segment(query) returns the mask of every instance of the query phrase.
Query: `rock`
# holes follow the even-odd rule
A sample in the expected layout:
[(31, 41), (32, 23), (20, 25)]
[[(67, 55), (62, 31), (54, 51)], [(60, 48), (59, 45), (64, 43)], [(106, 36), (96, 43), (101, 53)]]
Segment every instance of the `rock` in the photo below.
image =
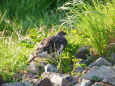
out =
[(67, 80), (73, 84), (79, 83), (78, 82), (78, 81), (80, 77), (76, 75), (76, 76), (67, 75), (63, 75), (63, 78)]
[(62, 76), (54, 74), (50, 79), (53, 84), (54, 82), (54, 86), (71, 86), (71, 82), (62, 77)]
[(83, 67), (78, 67), (74, 69), (74, 72), (77, 73), (81, 73), (85, 70), (84, 69)]
[(28, 82), (11, 82), (13, 83), (8, 83), (1, 85), (4, 86), (34, 86), (34, 85)]
[(53, 85), (50, 80), (51, 79), (45, 78), (39, 81), (37, 86), (53, 86)]
[(38, 76), (31, 73), (28, 73), (24, 75), (22, 81), (25, 81), (35, 84), (35, 85), (38, 84), (39, 79)]
[(35, 84), (37, 83), (39, 79), (38, 80), (38, 75), (36, 75), (30, 72), (24, 71), (20, 71), (15, 74), (13, 79), (16, 80), (20, 80), (29, 82)]
[(73, 78), (67, 77), (65, 75), (57, 73), (45, 72), (40, 76), (43, 77), (51, 79), (50, 80), (54, 85), (55, 86), (71, 86), (72, 84), (71, 79)]
[(35, 62), (31, 62), (28, 68), (29, 72), (34, 73), (38, 73), (39, 72), (40, 73), (44, 71), (44, 67), (42, 66), (40, 65), (42, 64), (38, 64), (38, 66)]
[(115, 66), (114, 64), (113, 69), (115, 72)]
[(75, 53), (75, 55), (76, 57), (82, 59), (87, 59), (87, 55), (91, 56), (90, 55), (90, 50), (89, 52), (90, 47), (86, 47), (88, 46), (81, 48)]
[(50, 64), (48, 64), (44, 67), (46, 73), (47, 72), (58, 72), (57, 68), (54, 66)]
[(112, 56), (111, 61), (114, 66), (115, 62), (115, 52), (112, 52), (111, 56), (111, 58)]
[(104, 86), (100, 84), (98, 84), (100, 83), (96, 83), (93, 85), (91, 86)]
[(93, 83), (89, 80), (83, 79), (80, 85), (81, 86), (91, 86), (92, 84)]
[(39, 79), (29, 78), (24, 79), (26, 80), (22, 80), (25, 81), (29, 82), (35, 85), (37, 85), (39, 81)]
[(99, 58), (95, 61), (89, 65), (90, 68), (96, 66), (103, 66), (101, 65), (111, 66), (111, 63), (110, 63), (104, 58), (101, 57)]
[[(82, 78), (85, 79), (91, 80), (93, 76), (94, 77), (95, 76), (101, 78), (102, 80), (106, 79), (106, 77), (110, 78), (113, 80), (108, 82), (111, 83), (109, 84), (115, 85), (113, 82), (114, 81), (115, 83), (115, 72), (111, 66), (107, 66), (103, 65), (104, 66), (96, 67), (96, 66), (92, 68), (84, 75), (83, 76)], [(106, 80), (105, 81), (106, 83)], [(108, 80), (107, 79), (107, 81), (108, 81)]]
[(105, 83), (101, 82), (97, 82), (94, 84), (90, 86), (112, 86), (112, 85)]
[(113, 85), (115, 85), (115, 78), (107, 77), (106, 76), (103, 80), (103, 82), (109, 83)]
[(78, 83), (73, 86), (80, 86), (80, 83)]
[(39, 71), (39, 67), (34, 64), (36, 63), (32, 62), (31, 62), (28, 68), (29, 71), (33, 73), (37, 73)]

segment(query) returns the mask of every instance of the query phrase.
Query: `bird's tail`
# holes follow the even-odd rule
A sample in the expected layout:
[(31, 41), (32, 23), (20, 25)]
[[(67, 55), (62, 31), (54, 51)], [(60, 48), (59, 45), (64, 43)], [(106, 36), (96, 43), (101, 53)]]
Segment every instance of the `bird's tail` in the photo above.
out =
[(33, 56), (35, 57), (32, 57), (29, 61), (30, 64), (37, 56)]

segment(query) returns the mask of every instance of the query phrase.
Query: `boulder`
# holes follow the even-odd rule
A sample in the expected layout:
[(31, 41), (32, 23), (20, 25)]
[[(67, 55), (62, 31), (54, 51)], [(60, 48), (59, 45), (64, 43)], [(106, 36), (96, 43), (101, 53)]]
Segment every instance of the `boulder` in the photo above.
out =
[(115, 85), (115, 78), (109, 77), (105, 77), (103, 80), (103, 82), (109, 83), (113, 85)]
[(39, 81), (37, 86), (55, 86), (51, 83), (50, 79), (46, 78), (43, 79)]
[(50, 80), (54, 85), (55, 86), (71, 86), (72, 84), (71, 79), (73, 78), (67, 77), (65, 75), (57, 73), (45, 72), (40, 76), (46, 78), (47, 78), (51, 79)]
[(101, 65), (111, 66), (111, 63), (110, 63), (104, 58), (101, 57), (97, 59), (97, 60), (90, 64), (89, 65), (90, 68), (96, 66), (103, 66)]
[(46, 73), (47, 72), (58, 72), (57, 68), (54, 66), (50, 64), (48, 64), (44, 67)]
[(13, 82), (11, 83), (7, 83), (0, 86), (34, 86), (34, 85), (28, 82)]
[(29, 66), (28, 67), (29, 72), (34, 73), (39, 73), (44, 72), (44, 67), (40, 65), (42, 64), (40, 63), (37, 65), (35, 62), (31, 62)]
[(81, 86), (91, 86), (92, 84), (93, 83), (89, 80), (83, 79), (80, 85)]
[[(115, 85), (114, 81), (115, 83), (115, 72), (111, 66), (107, 66), (103, 65), (104, 66), (96, 67), (96, 66), (92, 68), (85, 74), (84, 74), (82, 78), (85, 79), (91, 80), (94, 76), (98, 77), (102, 80), (104, 80), (104, 82), (107, 82), (113, 85), (114, 86)], [(111, 81), (107, 81), (109, 80), (105, 78), (111, 78)]]
[(97, 82), (94, 84), (90, 86), (112, 86), (112, 85), (105, 83), (101, 82)]

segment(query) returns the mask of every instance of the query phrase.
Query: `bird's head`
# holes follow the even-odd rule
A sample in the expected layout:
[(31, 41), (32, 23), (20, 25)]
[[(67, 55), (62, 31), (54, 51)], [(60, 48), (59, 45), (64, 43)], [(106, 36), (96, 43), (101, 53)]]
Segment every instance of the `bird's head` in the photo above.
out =
[(66, 34), (66, 32), (62, 31), (61, 31), (57, 33), (57, 36), (65, 36)]

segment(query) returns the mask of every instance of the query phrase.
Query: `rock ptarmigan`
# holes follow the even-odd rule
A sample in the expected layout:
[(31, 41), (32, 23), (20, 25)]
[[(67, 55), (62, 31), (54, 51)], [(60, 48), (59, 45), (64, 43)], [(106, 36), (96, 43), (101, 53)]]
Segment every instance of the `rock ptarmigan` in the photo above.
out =
[(34, 53), (36, 55), (33, 55), (29, 62), (29, 63), (33, 61), (36, 57), (47, 57), (45, 58), (51, 57), (55, 57), (59, 55), (60, 55), (67, 45), (67, 40), (64, 36), (66, 35), (66, 33), (62, 31), (61, 30), (58, 34), (57, 32), (57, 35), (53, 36), (43, 39), (37, 48)]

